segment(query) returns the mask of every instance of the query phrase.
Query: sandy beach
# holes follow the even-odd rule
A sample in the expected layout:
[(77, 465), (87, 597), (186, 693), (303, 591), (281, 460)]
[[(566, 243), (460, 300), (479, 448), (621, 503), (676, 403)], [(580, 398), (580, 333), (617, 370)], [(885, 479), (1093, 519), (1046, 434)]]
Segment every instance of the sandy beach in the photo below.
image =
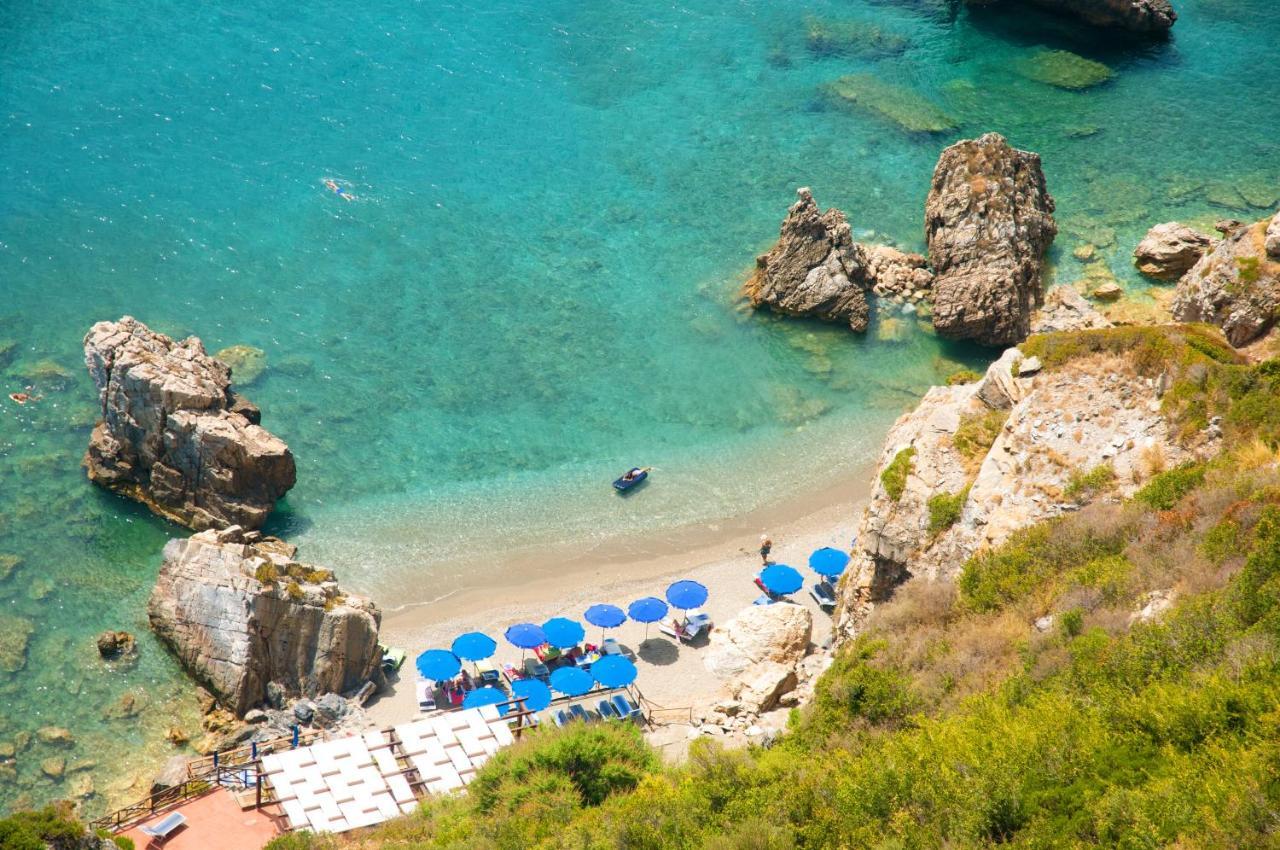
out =
[[(819, 609), (807, 592), (816, 577), (807, 566), (808, 555), (824, 545), (848, 551), (868, 488), (871, 468), (838, 484), (711, 525), (683, 529), (662, 538), (616, 540), (572, 553), (553, 549), (516, 551), (500, 565), (479, 573), (475, 564), (466, 573), (480, 577), (476, 584), (455, 588), (443, 598), (388, 611), (382, 623), (383, 642), (406, 649), (409, 657), (398, 679), (368, 707), (373, 720), (384, 726), (416, 717), (413, 658), (427, 648), (448, 648), (456, 635), (473, 630), (485, 631), (499, 641), (495, 662), (519, 664), (522, 652), (501, 639), (504, 629), (517, 622), (542, 622), (556, 615), (581, 620), (584, 609), (598, 602), (624, 607), (641, 596), (662, 596), (669, 582), (687, 577), (703, 583), (710, 591), (705, 610), (717, 624), (726, 622), (761, 595), (752, 580), (762, 564), (758, 553), (760, 533), (768, 532), (774, 541), (771, 561), (795, 566), (806, 578), (806, 588), (792, 597), (814, 613), (813, 643), (821, 647), (830, 634), (830, 616)], [(635, 655), (639, 672), (636, 685), (650, 704), (678, 710), (709, 703), (719, 695), (721, 685), (703, 666), (707, 642), (679, 646), (656, 629), (629, 621), (607, 633)], [(587, 641), (599, 643), (603, 631), (587, 625)]]

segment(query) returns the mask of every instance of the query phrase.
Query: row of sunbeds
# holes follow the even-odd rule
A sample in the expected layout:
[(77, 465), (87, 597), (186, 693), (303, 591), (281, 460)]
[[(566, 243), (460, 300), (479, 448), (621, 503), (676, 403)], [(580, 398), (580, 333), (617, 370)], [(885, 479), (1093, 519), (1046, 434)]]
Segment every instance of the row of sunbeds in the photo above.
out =
[(599, 700), (594, 710), (577, 703), (572, 704), (563, 709), (555, 710), (551, 715), (557, 727), (563, 727), (575, 721), (590, 723), (601, 721), (614, 721), (627, 720), (642, 723), (644, 719), (643, 712), (637, 704), (624, 694), (616, 694), (609, 698)]

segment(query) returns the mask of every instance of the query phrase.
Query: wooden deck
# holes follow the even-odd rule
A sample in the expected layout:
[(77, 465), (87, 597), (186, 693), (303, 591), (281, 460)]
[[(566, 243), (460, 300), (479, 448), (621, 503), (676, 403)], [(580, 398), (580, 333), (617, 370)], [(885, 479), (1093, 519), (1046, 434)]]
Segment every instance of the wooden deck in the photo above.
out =
[(187, 819), (187, 824), (176, 831), (162, 844), (155, 842), (152, 847), (162, 846), (167, 850), (260, 850), (273, 838), (283, 833), (275, 806), (265, 806), (261, 809), (242, 810), (229, 791), (222, 789), (216, 789), (163, 812), (126, 830), (123, 834), (133, 840), (138, 850), (144, 850), (152, 839), (140, 831), (139, 827), (156, 822), (175, 811), (182, 813)]

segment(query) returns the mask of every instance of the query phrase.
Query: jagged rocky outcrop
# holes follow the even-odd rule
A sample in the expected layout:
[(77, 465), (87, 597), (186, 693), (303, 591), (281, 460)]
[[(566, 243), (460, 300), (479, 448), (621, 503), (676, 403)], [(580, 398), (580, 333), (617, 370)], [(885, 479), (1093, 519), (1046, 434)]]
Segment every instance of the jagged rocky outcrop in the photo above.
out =
[(1192, 228), (1177, 222), (1167, 222), (1152, 227), (1134, 250), (1135, 265), (1140, 273), (1163, 280), (1175, 280), (1181, 277), (1195, 265), (1213, 246), (1216, 240)]
[(226, 365), (207, 355), (198, 337), (177, 342), (126, 315), (120, 321), (95, 323), (84, 340), (86, 366), (98, 389), (102, 418), (93, 431), (85, 461), (91, 481), (145, 504), (154, 512), (195, 530), (239, 525), (248, 528), (260, 528), (276, 502), (296, 481), (295, 461), (286, 443), (260, 427), (258, 409), (230, 389), (231, 371)]
[(874, 293), (878, 296), (892, 299), (918, 301), (930, 297), (934, 276), (928, 268), (927, 259), (922, 255), (904, 252), (890, 246), (877, 245), (866, 248), (868, 274)]
[(1112, 322), (1104, 316), (1073, 286), (1061, 285), (1052, 288), (1046, 292), (1042, 306), (1032, 314), (1030, 334), (1105, 328), (1112, 326)]
[(808, 609), (797, 605), (783, 603), (774, 605), (749, 607), (712, 634), (711, 645), (704, 663), (709, 671), (724, 681), (727, 694), (749, 713), (758, 714), (773, 709), (782, 697), (794, 690), (798, 683), (797, 668), (808, 652), (812, 633), (812, 616)]
[[(1155, 34), (1166, 34), (1176, 22), (1177, 16), (1169, 0), (1028, 0), (1035, 5), (1077, 18), (1095, 26), (1124, 29), (1136, 32)], [(990, 6), (999, 4), (1002, 0), (966, 0), (970, 6)], [(1006, 5), (1015, 6), (1019, 0), (1010, 0)]]
[(1031, 315), (1042, 299), (1042, 259), (1058, 230), (1053, 218), (1054, 202), (1047, 189), (1039, 155), (1010, 147), (1002, 136), (990, 132), (977, 139), (961, 141), (944, 150), (935, 169), (926, 204), (925, 229), (929, 260), (935, 275), (933, 286), (933, 325), (941, 336), (956, 339), (973, 339), (985, 345), (1000, 346), (1016, 343), (1028, 336)]
[(1231, 344), (1238, 347), (1248, 344), (1269, 330), (1274, 323), (1280, 304), (1280, 252), (1270, 254), (1267, 249), (1268, 232), (1274, 225), (1274, 219), (1264, 219), (1251, 225), (1223, 225), (1224, 238), (1179, 280), (1172, 307), (1173, 316), (1180, 321), (1212, 323), (1220, 327)]
[(781, 228), (779, 240), (769, 252), (756, 258), (757, 268), (743, 289), (754, 307), (764, 306), (780, 313), (846, 323), (855, 331), (865, 331), (869, 323), (867, 257), (862, 246), (853, 241), (849, 225), (843, 213), (834, 208), (821, 212), (808, 188), (797, 190), (798, 200), (790, 208)]
[(233, 527), (221, 531), (207, 530), (186, 539), (173, 539), (165, 546), (163, 563), (147, 609), (153, 630), (170, 646), (189, 673), (216, 696), (223, 706), (238, 715), (278, 695), (314, 697), (319, 694), (348, 692), (379, 676), (380, 653), (377, 647), (381, 613), (368, 599), (343, 593), (329, 571), (296, 562), (296, 546)]
[[(1175, 466), (1193, 456), (1161, 413), (1161, 397), (1168, 383), (1139, 375), (1122, 356), (1100, 355), (1049, 371), (1014, 347), (991, 365), (982, 380), (968, 385), (932, 388), (915, 409), (897, 421), (886, 438), (869, 503), (861, 518), (853, 564), (840, 587), (839, 629), (847, 635), (873, 605), (907, 577), (954, 578), (974, 552), (1000, 544), (1019, 529), (1072, 510), (1106, 492), (1128, 497), (1154, 472)], [(1206, 456), (1215, 452), (1221, 433), (1211, 427), (1194, 451)], [(1077, 483), (1100, 466), (1107, 468), (1096, 490)], [(900, 475), (884, 474), (896, 461)]]

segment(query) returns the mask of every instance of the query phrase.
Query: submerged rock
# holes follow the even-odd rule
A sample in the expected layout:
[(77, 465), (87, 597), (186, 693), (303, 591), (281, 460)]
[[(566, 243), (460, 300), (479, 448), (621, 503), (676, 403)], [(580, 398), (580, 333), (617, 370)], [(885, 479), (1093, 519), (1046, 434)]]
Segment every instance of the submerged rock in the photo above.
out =
[(1135, 266), (1142, 274), (1162, 280), (1176, 280), (1192, 268), (1215, 243), (1213, 238), (1178, 222), (1167, 222), (1152, 227), (1134, 250)]
[(266, 353), (262, 350), (252, 346), (240, 344), (225, 348), (215, 353), (213, 357), (228, 366), (231, 370), (231, 376), (237, 384), (246, 385), (254, 383), (266, 369), (267, 365)]
[(133, 635), (124, 631), (106, 631), (97, 638), (97, 646), (100, 656), (107, 660), (115, 660), (125, 657), (136, 656), (137, 652), (136, 642)]
[(884, 81), (870, 74), (855, 74), (841, 77), (824, 85), (824, 90), (836, 98), (839, 103), (848, 104), (887, 120), (908, 132), (939, 133), (955, 129), (957, 122), (934, 104), (913, 90)]
[(1051, 289), (1046, 293), (1043, 304), (1033, 315), (1031, 322), (1031, 333), (1035, 334), (1062, 331), (1074, 331), (1110, 327), (1112, 323), (1092, 306), (1073, 286), (1058, 286)]
[(0, 582), (6, 581), (22, 563), (22, 558), (16, 555), (8, 554), (0, 554)]
[(1047, 189), (1038, 154), (1012, 149), (1000, 134), (989, 133), (975, 140), (960, 141), (944, 150), (937, 164), (926, 204), (925, 229), (930, 261), (935, 273), (933, 289), (933, 325), (943, 337), (975, 340), (986, 345), (1005, 345), (1023, 340), (1029, 332), (1031, 313), (1041, 301), (1042, 259), (1058, 230), (1053, 218), (1054, 202)]
[(98, 389), (102, 419), (94, 429), (85, 459), (90, 480), (147, 505), (153, 512), (194, 529), (238, 525), (259, 528), (276, 503), (296, 482), (294, 458), (285, 443), (233, 409), (236, 403), (227, 366), (207, 355), (197, 337), (176, 342), (127, 316), (116, 322), (99, 322), (85, 336), (85, 363)]
[(1018, 72), (1032, 80), (1056, 87), (1071, 90), (1083, 90), (1110, 80), (1115, 75), (1108, 66), (1064, 50), (1043, 50), (1016, 63)]
[(869, 322), (869, 308), (865, 291), (868, 284), (866, 255), (862, 247), (853, 241), (850, 228), (843, 213), (833, 208), (821, 213), (809, 188), (801, 188), (781, 227), (779, 240), (769, 252), (757, 258), (757, 269), (743, 289), (754, 307), (765, 306), (778, 313), (846, 323), (855, 331), (865, 331)]
[(267, 700), (269, 683), (274, 682), (288, 694), (313, 696), (325, 692), (346, 692), (379, 677), (381, 654), (377, 647), (380, 612), (368, 599), (342, 593), (329, 571), (294, 562), (294, 548), (269, 539), (260, 541), (234, 527), (218, 532), (208, 530), (186, 539), (171, 540), (164, 548), (164, 560), (147, 609), (153, 629), (170, 646), (191, 675), (218, 697), (222, 704), (239, 715)]
[(0, 673), (13, 673), (21, 670), (26, 666), (28, 642), (35, 629), (34, 623), (23, 618), (0, 612)]
[(1270, 329), (1280, 308), (1280, 258), (1267, 252), (1267, 234), (1274, 222), (1264, 219), (1250, 226), (1224, 227), (1224, 238), (1179, 280), (1172, 307), (1173, 316), (1180, 321), (1212, 323), (1220, 327), (1233, 346), (1240, 347), (1252, 341)]
[(906, 50), (910, 42), (905, 36), (889, 31), (874, 23), (848, 20), (825, 20), (810, 16), (806, 21), (806, 42), (809, 50), (817, 56), (849, 56), (863, 58), (875, 58), (898, 55)]

